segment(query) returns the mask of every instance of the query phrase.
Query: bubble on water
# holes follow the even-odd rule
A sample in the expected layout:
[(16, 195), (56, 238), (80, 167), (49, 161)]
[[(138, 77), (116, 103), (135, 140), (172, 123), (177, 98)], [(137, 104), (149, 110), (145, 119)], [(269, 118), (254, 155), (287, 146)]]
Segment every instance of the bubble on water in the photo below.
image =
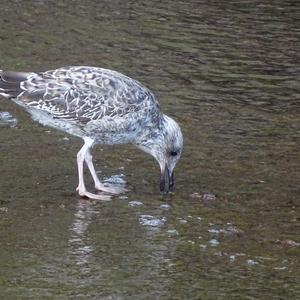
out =
[(187, 222), (187, 220), (183, 219), (179, 219), (179, 222), (182, 224), (186, 224)]
[(249, 260), (246, 260), (247, 265), (254, 265), (258, 264), (258, 262), (251, 259), (247, 259)]
[(220, 232), (220, 230), (216, 229), (208, 229), (209, 234), (210, 233), (219, 234)]
[(115, 175), (110, 176), (112, 177), (106, 178), (104, 180), (105, 183), (120, 185), (125, 185), (126, 183), (125, 179), (123, 177), (125, 176), (122, 174), (119, 174)]
[(8, 212), (8, 208), (6, 207), (0, 207), (0, 212), (3, 212), (7, 213)]
[(246, 256), (246, 254), (244, 253), (235, 253), (236, 256)]
[(238, 234), (242, 233), (242, 230), (241, 230), (236, 227), (232, 225), (231, 225), (224, 228), (219, 228), (221, 229), (216, 228), (212, 228), (208, 229), (209, 234), (210, 233), (217, 234), (223, 234), (227, 235)]
[(190, 197), (196, 199), (202, 199), (202, 195), (201, 195), (197, 192), (190, 194)]
[(277, 243), (281, 243), (280, 244), (289, 246), (294, 247), (298, 247), (300, 246), (300, 242), (295, 242), (297, 241), (286, 239), (288, 240), (278, 240), (274, 241)]
[(190, 197), (194, 199), (198, 199), (203, 202), (206, 203), (212, 202), (216, 200), (216, 198), (217, 198), (215, 194), (211, 193), (207, 193), (201, 194), (197, 192), (190, 194)]
[(219, 245), (219, 241), (215, 239), (211, 239), (209, 242), (210, 245), (213, 246), (218, 246)]
[(216, 200), (216, 195), (211, 193), (207, 193), (203, 194), (202, 198), (204, 202), (207, 202)]
[(274, 270), (285, 270), (288, 268), (285, 266), (281, 267), (274, 267)]
[(0, 112), (0, 127), (15, 127), (17, 125), (18, 121), (15, 117), (13, 117), (9, 112), (3, 111), (5, 112)]
[(141, 225), (155, 227), (160, 227), (164, 225), (166, 221), (166, 219), (165, 217), (161, 218), (157, 218), (153, 216), (149, 215), (140, 215), (139, 217), (139, 221)]
[(224, 233), (231, 234), (239, 234), (243, 232), (243, 231), (235, 226), (231, 225), (229, 226), (225, 229)]
[(232, 262), (236, 260), (236, 256), (234, 255), (230, 255), (229, 258), (230, 261)]
[(130, 201), (128, 204), (128, 206), (133, 207), (137, 207), (143, 205), (143, 203), (139, 201)]
[(159, 206), (161, 209), (168, 210), (172, 207), (168, 204), (162, 204)]
[(178, 231), (175, 229), (169, 229), (171, 230), (167, 230), (167, 234), (170, 236), (174, 236), (179, 235)]

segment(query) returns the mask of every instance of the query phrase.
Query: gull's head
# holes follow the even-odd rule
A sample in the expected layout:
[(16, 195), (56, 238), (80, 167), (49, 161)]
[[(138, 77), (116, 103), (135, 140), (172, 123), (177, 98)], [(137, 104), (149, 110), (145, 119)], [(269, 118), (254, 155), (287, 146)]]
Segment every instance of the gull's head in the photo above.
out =
[(168, 193), (169, 191), (173, 191), (174, 185), (174, 170), (175, 166), (181, 155), (183, 148), (183, 138), (181, 130), (178, 124), (171, 118), (165, 115), (163, 115), (162, 121), (157, 131), (152, 131), (148, 139), (143, 141), (138, 147), (150, 154), (155, 158), (158, 163), (160, 167), (160, 191), (163, 193)]

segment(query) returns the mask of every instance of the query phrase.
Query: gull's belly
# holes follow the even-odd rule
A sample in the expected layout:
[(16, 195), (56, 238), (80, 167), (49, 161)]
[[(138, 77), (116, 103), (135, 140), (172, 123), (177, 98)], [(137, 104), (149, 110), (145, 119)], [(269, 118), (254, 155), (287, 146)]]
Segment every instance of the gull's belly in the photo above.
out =
[(76, 123), (68, 120), (60, 119), (59, 119), (47, 112), (39, 109), (31, 108), (26, 107), (27, 111), (30, 113), (33, 120), (36, 121), (45, 126), (48, 126), (67, 133), (75, 136), (82, 137), (84, 136), (84, 133)]

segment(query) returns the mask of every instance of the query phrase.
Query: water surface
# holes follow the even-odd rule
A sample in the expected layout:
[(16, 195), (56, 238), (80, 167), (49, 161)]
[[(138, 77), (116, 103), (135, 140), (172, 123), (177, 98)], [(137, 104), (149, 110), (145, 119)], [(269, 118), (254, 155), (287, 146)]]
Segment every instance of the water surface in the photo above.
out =
[(184, 154), (176, 169), (176, 193), (164, 198), (158, 193), (159, 169), (150, 157), (131, 146), (95, 147), (94, 158), (102, 179), (114, 175), (127, 181), (130, 192), (105, 203), (80, 199), (74, 191), (77, 183), (76, 154), (83, 142), (78, 139), (36, 124), (19, 108), (1, 98), (0, 112), (8, 112), (19, 121), (15, 127), (0, 126), (0, 293), (3, 299), (299, 299), (299, 191), (300, 174), (299, 143), (300, 133), (299, 96), (300, 46), (299, 5), (297, 1), (126, 1), (17, 1), (2, 0), (0, 6), (0, 69), (32, 71), (46, 70), (66, 65), (92, 65), (118, 70), (144, 83), (160, 98), (162, 109), (179, 122), (183, 129), (185, 144)]

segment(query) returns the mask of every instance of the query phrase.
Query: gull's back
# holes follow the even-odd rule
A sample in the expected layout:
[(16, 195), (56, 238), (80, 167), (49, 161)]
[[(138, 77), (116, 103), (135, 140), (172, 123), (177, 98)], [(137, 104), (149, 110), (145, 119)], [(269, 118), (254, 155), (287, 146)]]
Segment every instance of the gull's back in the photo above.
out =
[(0, 71), (0, 93), (25, 108), (36, 120), (44, 125), (51, 126), (77, 136), (89, 136), (101, 143), (107, 143), (111, 144), (131, 142), (143, 127), (157, 126), (161, 116), (158, 101), (148, 88), (136, 81), (118, 72), (106, 69), (93, 67), (66, 67), (39, 73), (24, 73)]

